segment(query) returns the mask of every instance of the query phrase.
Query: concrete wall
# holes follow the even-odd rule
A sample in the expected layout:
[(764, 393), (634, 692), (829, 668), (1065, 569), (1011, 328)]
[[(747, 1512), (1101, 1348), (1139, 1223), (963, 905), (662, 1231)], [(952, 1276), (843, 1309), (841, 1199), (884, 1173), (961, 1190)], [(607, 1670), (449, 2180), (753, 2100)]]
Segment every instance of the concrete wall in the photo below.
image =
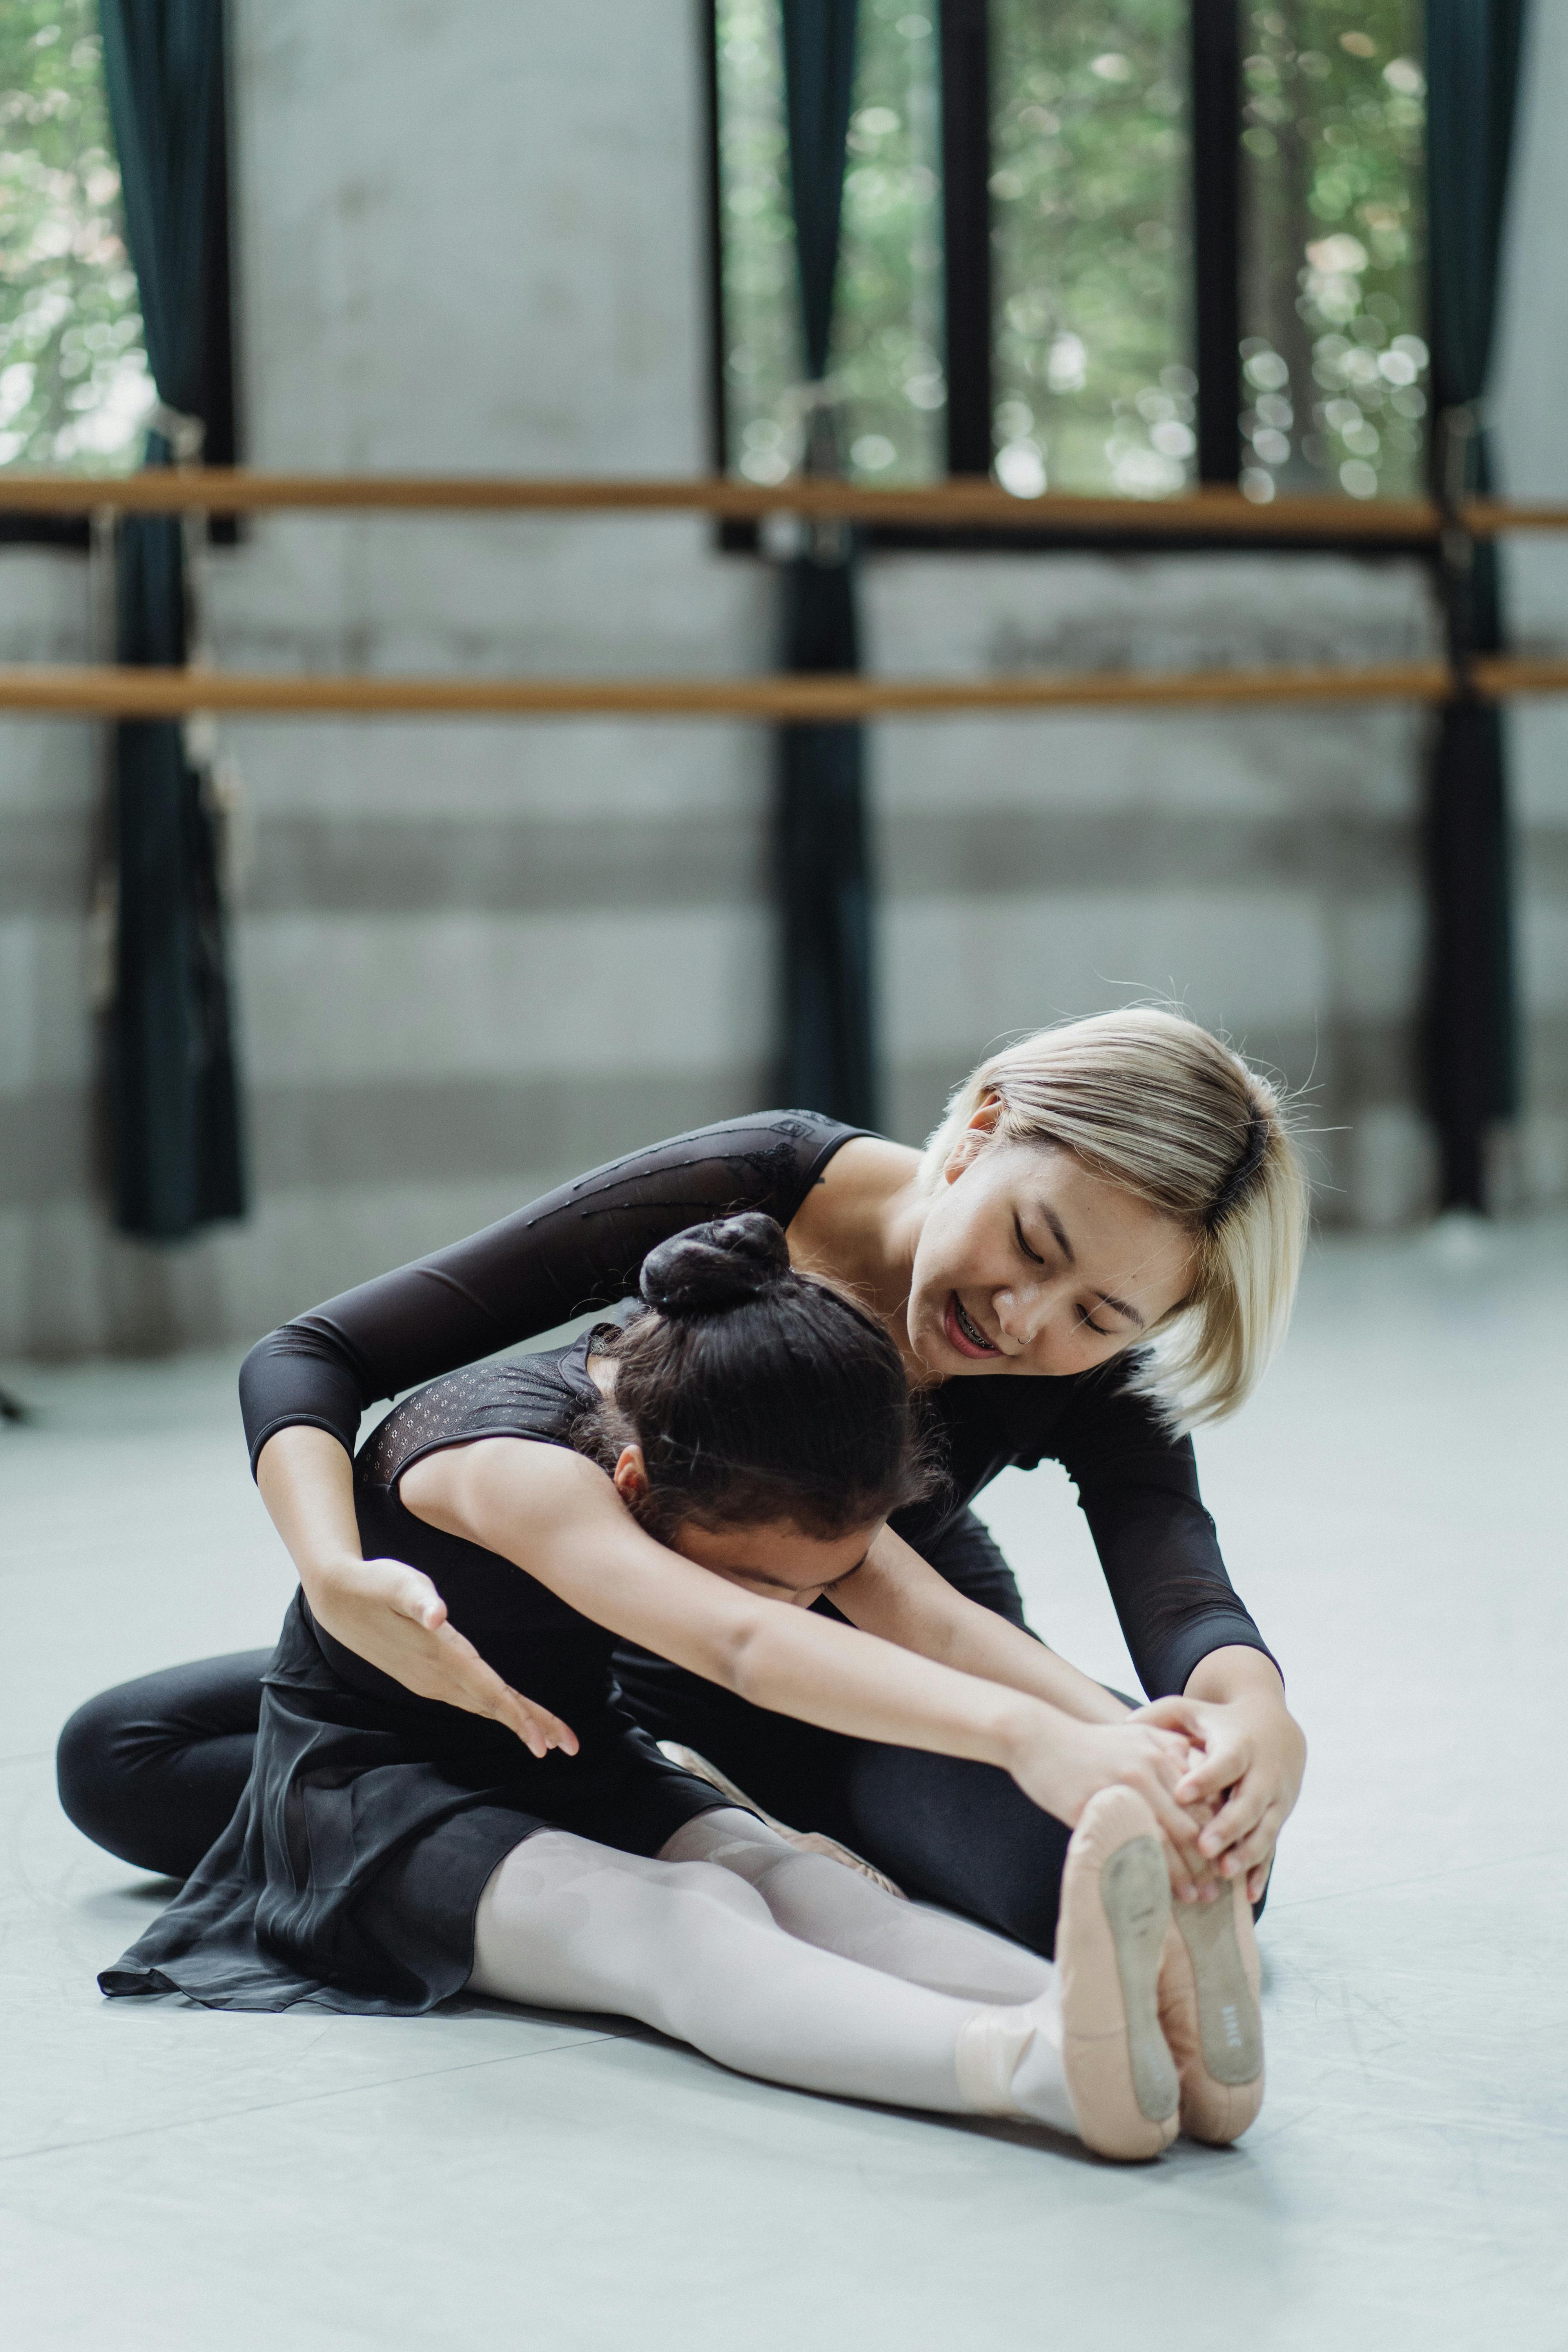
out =
[[(257, 1205), (249, 1223), (172, 1252), (112, 1240), (100, 1210), (82, 925), (96, 777), (91, 730), (55, 721), (0, 732), (0, 1348), (63, 1352), (242, 1334), (507, 1209), (549, 1181), (654, 1135), (752, 1106), (767, 1095), (774, 942), (766, 900), (767, 736), (738, 726), (579, 722), (235, 724), (225, 733), (245, 772), (250, 856), (236, 943)], [(590, 13), (489, 0), (238, 1), (237, 68), (242, 357), (248, 457), (261, 466), (691, 473), (707, 464), (698, 12), (668, 0), (604, 0)], [(1419, 1214), (1431, 1181), (1413, 1065), (1421, 938), (1416, 859), (1420, 721), (1394, 711), (887, 724), (872, 739), (890, 1129), (918, 1138), (966, 1065), (998, 1034), (1152, 990), (1178, 994), (1300, 1084), (1310, 1082), (1326, 1215), (1379, 1224)], [(218, 654), (233, 666), (740, 673), (768, 663), (773, 585), (765, 564), (719, 554), (695, 520), (284, 520), (264, 521), (212, 568)], [(1420, 573), (1407, 563), (1219, 559), (884, 557), (868, 567), (871, 658), (889, 669), (1378, 657), (1424, 650), (1434, 634)], [(1533, 1108), (1516, 1182), (1542, 1197), (1568, 1191), (1563, 715), (1519, 721)], [(1553, 241), (1568, 173), (1549, 135), (1548, 94), (1568, 89), (1561, 26), (1536, 68), (1518, 245), (1531, 282), (1510, 316), (1507, 431), (1538, 491), (1568, 490), (1551, 423), (1568, 331)], [(88, 599), (79, 559), (16, 550), (0, 556), (0, 656), (64, 658), (86, 648)], [(1520, 598), (1537, 635), (1568, 625), (1563, 577), (1543, 559)]]

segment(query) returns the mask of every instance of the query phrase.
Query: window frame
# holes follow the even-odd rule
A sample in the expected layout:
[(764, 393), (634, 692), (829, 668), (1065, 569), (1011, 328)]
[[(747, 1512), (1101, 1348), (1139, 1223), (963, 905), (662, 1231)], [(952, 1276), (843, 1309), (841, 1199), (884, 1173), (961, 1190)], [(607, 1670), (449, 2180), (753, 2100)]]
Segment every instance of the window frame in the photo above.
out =
[[(1236, 487), (1242, 462), (1241, 288), (1243, 255), (1241, 0), (1187, 0), (1192, 109), (1193, 305), (1200, 486)], [(942, 129), (944, 287), (963, 289), (944, 305), (944, 362), (947, 383), (947, 478), (991, 475), (993, 347), (989, 0), (931, 0), (937, 20)], [(1342, 538), (1260, 530), (1241, 540), (1198, 527), (1184, 531), (1108, 529), (1086, 521), (1005, 530), (880, 524), (857, 526), (858, 544), (869, 551), (981, 552), (1118, 551), (1131, 555), (1250, 551), (1436, 559), (1407, 539), (1358, 530)], [(710, 325), (710, 447), (715, 474), (730, 471), (723, 295), (723, 234), (717, 0), (702, 0)], [(722, 521), (714, 534), (721, 551), (756, 555), (763, 551), (762, 532), (754, 522)]]

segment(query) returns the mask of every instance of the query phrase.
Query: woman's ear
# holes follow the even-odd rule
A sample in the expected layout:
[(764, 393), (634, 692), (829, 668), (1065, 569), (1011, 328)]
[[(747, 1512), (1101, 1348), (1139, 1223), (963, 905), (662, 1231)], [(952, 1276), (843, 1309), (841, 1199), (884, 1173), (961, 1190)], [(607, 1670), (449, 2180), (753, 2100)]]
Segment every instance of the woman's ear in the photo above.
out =
[(648, 1483), (644, 1454), (640, 1446), (634, 1444), (622, 1448), (612, 1474), (613, 1483), (620, 1497), (628, 1507), (643, 1497), (647, 1490)]
[(985, 1094), (948, 1157), (943, 1168), (943, 1179), (951, 1184), (973, 1163), (994, 1136), (1002, 1115), (1003, 1104), (999, 1095), (993, 1090)]

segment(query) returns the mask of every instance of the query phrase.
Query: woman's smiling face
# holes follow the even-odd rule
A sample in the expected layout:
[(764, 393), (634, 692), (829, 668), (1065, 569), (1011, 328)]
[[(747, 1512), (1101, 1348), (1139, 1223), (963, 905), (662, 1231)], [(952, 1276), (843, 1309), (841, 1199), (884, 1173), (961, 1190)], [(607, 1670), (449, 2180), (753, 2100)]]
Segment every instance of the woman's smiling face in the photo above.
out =
[(1169, 1216), (1092, 1172), (1069, 1152), (1049, 1145), (997, 1139), (992, 1132), (999, 1105), (984, 1106), (949, 1160), (925, 1217), (914, 1259), (908, 1310), (909, 1340), (930, 1378), (943, 1379), (968, 1373), (1069, 1376), (1102, 1364), (1152, 1331), (1186, 1296), (1192, 1277), (1192, 1238)]

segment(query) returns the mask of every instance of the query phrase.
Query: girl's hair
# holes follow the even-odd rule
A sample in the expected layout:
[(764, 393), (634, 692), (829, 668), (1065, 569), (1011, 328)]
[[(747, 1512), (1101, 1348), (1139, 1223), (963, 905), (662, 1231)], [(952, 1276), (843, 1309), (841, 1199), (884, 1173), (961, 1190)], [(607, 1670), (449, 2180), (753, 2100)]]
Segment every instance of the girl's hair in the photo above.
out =
[(1280, 1094), (1221, 1041), (1182, 1014), (1151, 1006), (1110, 1013), (1041, 1031), (990, 1056), (955, 1092), (921, 1159), (921, 1181), (931, 1191), (977, 1110), (990, 1098), (1001, 1105), (994, 1138), (1051, 1145), (1070, 1151), (1085, 1166), (1176, 1220), (1193, 1237), (1196, 1262), (1191, 1289), (1131, 1366), (1129, 1383), (1152, 1397), (1178, 1431), (1232, 1412), (1256, 1386), (1288, 1328), (1308, 1228), (1310, 1189)]
[(932, 1481), (900, 1354), (884, 1328), (837, 1290), (792, 1270), (783, 1229), (764, 1213), (750, 1213), (689, 1228), (656, 1246), (643, 1264), (639, 1287), (648, 1308), (605, 1344), (616, 1367), (613, 1396), (590, 1408), (574, 1430), (574, 1444), (609, 1470), (629, 1443), (641, 1447), (649, 1483), (634, 1513), (648, 1532), (664, 1540), (685, 1519), (710, 1527), (792, 1522), (808, 1536), (828, 1539), (870, 1523), (928, 1492)]

